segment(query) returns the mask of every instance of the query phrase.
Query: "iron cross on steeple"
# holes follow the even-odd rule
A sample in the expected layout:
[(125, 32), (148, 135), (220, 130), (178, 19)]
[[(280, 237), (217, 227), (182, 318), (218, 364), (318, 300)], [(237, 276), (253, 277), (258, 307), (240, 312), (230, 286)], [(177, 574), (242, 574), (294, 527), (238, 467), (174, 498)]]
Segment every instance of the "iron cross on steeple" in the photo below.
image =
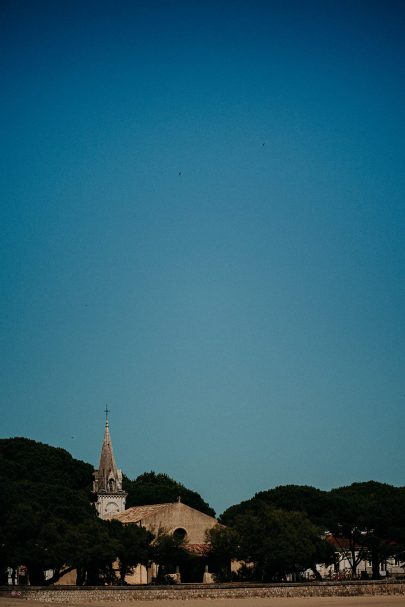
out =
[(106, 416), (106, 422), (108, 422), (108, 413), (111, 411), (108, 409), (108, 405), (106, 403), (106, 407), (104, 411)]

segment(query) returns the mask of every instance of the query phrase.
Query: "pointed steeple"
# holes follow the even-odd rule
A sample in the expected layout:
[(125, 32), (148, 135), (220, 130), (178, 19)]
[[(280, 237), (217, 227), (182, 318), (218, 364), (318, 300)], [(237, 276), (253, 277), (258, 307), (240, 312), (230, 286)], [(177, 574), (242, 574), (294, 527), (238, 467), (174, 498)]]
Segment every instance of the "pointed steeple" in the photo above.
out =
[(115, 462), (108, 420), (106, 420), (104, 437), (101, 452), (97, 477), (99, 482), (98, 487), (98, 491), (107, 491), (110, 489), (121, 489), (121, 486), (114, 487), (114, 484), (118, 481), (122, 481), (119, 479), (118, 470)]
[(122, 474), (121, 470), (117, 468), (114, 455), (109, 427), (108, 416), (108, 409), (106, 409), (106, 419), (104, 436), (101, 451), (99, 466), (98, 470), (94, 471), (93, 491), (97, 494), (97, 499), (96, 506), (99, 516), (103, 518), (109, 515), (121, 512), (125, 510), (125, 501), (127, 494), (122, 488)]

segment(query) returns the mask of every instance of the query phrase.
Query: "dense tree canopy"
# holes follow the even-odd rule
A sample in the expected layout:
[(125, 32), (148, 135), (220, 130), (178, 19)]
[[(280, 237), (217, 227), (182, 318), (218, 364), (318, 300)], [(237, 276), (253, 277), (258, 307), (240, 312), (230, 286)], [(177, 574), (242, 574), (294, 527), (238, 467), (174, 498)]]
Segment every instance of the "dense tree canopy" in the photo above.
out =
[(83, 525), (95, 519), (95, 513), (90, 501), (92, 467), (88, 464), (74, 459), (66, 451), (23, 438), (0, 439), (0, 481), (2, 488), (0, 495), (0, 530), (2, 541), (0, 572), (1, 582), (5, 582), (5, 570), (8, 566), (14, 568), (22, 564), (28, 567), (31, 584), (44, 584), (44, 569), (51, 569), (59, 573), (63, 570), (69, 561), (71, 545), (68, 539), (79, 524)]
[(274, 579), (283, 580), (289, 572), (298, 574), (308, 568), (315, 567), (315, 563), (320, 561), (320, 555), (325, 553), (319, 531), (304, 514), (296, 512), (288, 512), (264, 504), (256, 513), (247, 514), (239, 518), (236, 525), (240, 535), (240, 555), (245, 561), (255, 563), (255, 576), (264, 581), (269, 581)]
[(325, 527), (331, 515), (333, 507), (329, 493), (309, 486), (289, 485), (279, 486), (273, 489), (256, 493), (254, 497), (237, 505), (232, 506), (221, 515), (220, 520), (223, 524), (232, 525), (236, 517), (247, 511), (257, 511), (261, 509), (263, 505), (269, 505), (290, 512), (300, 512), (306, 514), (311, 520), (315, 524)]
[(306, 517), (323, 532), (329, 531), (335, 539), (337, 545), (348, 546), (348, 556), (353, 575), (357, 574), (357, 566), (362, 559), (367, 557), (373, 563), (373, 577), (379, 577), (379, 565), (386, 557), (403, 553), (405, 546), (405, 489), (371, 481), (364, 483), (354, 483), (347, 487), (324, 491), (312, 487), (291, 485), (277, 487), (270, 490), (257, 493), (253, 498), (231, 507), (224, 512), (220, 518), (221, 523), (237, 528), (241, 520), (247, 516), (259, 519), (266, 507), (270, 506), (291, 513), (298, 512)]
[(360, 551), (367, 555), (372, 562), (373, 572), (373, 577), (377, 578), (379, 574), (379, 566), (382, 560), (389, 556), (402, 553), (405, 549), (405, 493), (404, 488), (398, 488), (386, 484), (370, 481), (365, 483), (354, 483), (349, 486), (332, 490), (331, 494), (335, 507), (333, 518), (330, 522), (330, 529), (339, 542), (339, 537), (349, 538), (351, 546), (351, 559), (352, 573), (356, 574), (356, 560), (354, 546), (360, 547)]
[(168, 475), (151, 471), (141, 475), (132, 481), (124, 477), (124, 489), (128, 492), (127, 507), (139, 505), (175, 502), (179, 496), (183, 503), (200, 511), (211, 516), (215, 516), (215, 512), (203, 499), (198, 493), (187, 488), (183, 485), (172, 479)]
[(89, 464), (75, 459), (65, 450), (47, 445), (22, 437), (8, 439), (0, 439), (0, 473), (3, 478), (18, 482), (23, 481), (62, 486), (78, 491), (89, 491), (91, 488), (93, 467)]
[(126, 575), (131, 568), (141, 564), (146, 566), (153, 558), (153, 548), (152, 543), (154, 539), (153, 534), (144, 528), (137, 525), (128, 525), (124, 526), (119, 522), (114, 520), (108, 523), (110, 535), (116, 540), (116, 555), (119, 561), (119, 566), (120, 582), (124, 584)]
[[(0, 585), (7, 581), (6, 570), (8, 566), (15, 570), (21, 563), (27, 567), (31, 584), (42, 584), (55, 581), (68, 570), (77, 569), (77, 584), (95, 584), (113, 580), (112, 562), (118, 558), (120, 565), (120, 576), (122, 581), (128, 568), (137, 564), (148, 562), (155, 551), (162, 565), (162, 570), (169, 565), (176, 554), (182, 554), (180, 548), (162, 536), (157, 544), (151, 546), (152, 534), (137, 527), (123, 527), (118, 523), (111, 524), (98, 519), (93, 505), (94, 497), (91, 492), (93, 467), (72, 457), (67, 451), (24, 438), (0, 439), (0, 481), (2, 489), (0, 493)], [(212, 510), (199, 494), (188, 489), (166, 475), (151, 473), (142, 474), (135, 482), (125, 478), (125, 488), (129, 492), (127, 506), (142, 504), (172, 502), (180, 496), (183, 502), (203, 512), (214, 514)], [(48, 582), (44, 579), (44, 570), (51, 570), (55, 573)]]
[(236, 507), (232, 511), (232, 527), (215, 528), (210, 534), (214, 556), (218, 557), (228, 549), (233, 557), (250, 564), (242, 573), (246, 577), (262, 581), (285, 580), (287, 574), (294, 574), (298, 575), (306, 569), (310, 568), (316, 573), (316, 562), (330, 562), (333, 557), (331, 547), (322, 537), (321, 530), (311, 522), (305, 513), (283, 510), (261, 500), (250, 503), (245, 502), (238, 512)]
[[(161, 577), (176, 565), (192, 558), (179, 539), (161, 533), (155, 538), (144, 529), (134, 526), (125, 527), (116, 521), (108, 522), (98, 519), (92, 501), (91, 485), (93, 468), (88, 464), (74, 459), (65, 451), (24, 438), (0, 439), (0, 584), (5, 583), (7, 566), (14, 570), (22, 564), (26, 566), (31, 584), (44, 584), (44, 570), (53, 571), (53, 576), (47, 583), (55, 581), (65, 572), (76, 569), (78, 584), (117, 583), (117, 577), (111, 563), (119, 560), (119, 578), (122, 584), (129, 568), (139, 563), (146, 564), (153, 561), (159, 564)], [(287, 573), (299, 573), (331, 558), (331, 548), (322, 538), (327, 530), (332, 535), (337, 546), (344, 545), (354, 576), (360, 559), (365, 558), (372, 561), (374, 577), (378, 577), (380, 564), (387, 556), (396, 555), (405, 560), (405, 489), (371, 481), (325, 491), (306, 486), (286, 485), (258, 493), (251, 499), (231, 507), (222, 514), (219, 525), (210, 532), (209, 538), (212, 544), (211, 558), (224, 580), (230, 576), (229, 562), (232, 557), (250, 563), (244, 573), (246, 577), (262, 580), (284, 579)], [(156, 503), (174, 502), (180, 496), (184, 503), (206, 514), (215, 515), (213, 511), (200, 495), (165, 475), (149, 471), (132, 481), (124, 477), (124, 487), (128, 493), (127, 507)]]

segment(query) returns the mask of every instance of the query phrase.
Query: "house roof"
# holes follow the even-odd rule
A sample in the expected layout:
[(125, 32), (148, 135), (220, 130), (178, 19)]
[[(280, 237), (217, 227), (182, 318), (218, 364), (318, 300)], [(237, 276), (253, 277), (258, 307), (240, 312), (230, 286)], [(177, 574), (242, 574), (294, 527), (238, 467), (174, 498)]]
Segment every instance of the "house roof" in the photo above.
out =
[(111, 517), (123, 523), (136, 523), (140, 522), (172, 505), (171, 503), (164, 503), (160, 504), (156, 504), (137, 506), (131, 507), (120, 513), (116, 514)]
[[(349, 538), (341, 537), (337, 538), (331, 534), (327, 534), (325, 538), (327, 542), (333, 546), (337, 551), (344, 550), (348, 550), (352, 548), (353, 544)], [(361, 547), (361, 545), (355, 542), (354, 545), (355, 550), (359, 550)]]

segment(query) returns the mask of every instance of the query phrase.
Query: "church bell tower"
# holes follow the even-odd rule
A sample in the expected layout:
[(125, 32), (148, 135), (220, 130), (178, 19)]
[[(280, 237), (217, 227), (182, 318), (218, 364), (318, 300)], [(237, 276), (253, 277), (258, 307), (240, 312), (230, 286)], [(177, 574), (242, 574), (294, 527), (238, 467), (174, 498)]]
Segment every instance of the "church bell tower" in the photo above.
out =
[(105, 409), (106, 417), (105, 429), (100, 458), (99, 468), (93, 472), (94, 479), (93, 484), (93, 492), (97, 495), (96, 508), (99, 517), (103, 519), (115, 514), (122, 513), (125, 509), (125, 505), (127, 494), (122, 488), (122, 472), (116, 465), (113, 451), (108, 419), (108, 408)]

